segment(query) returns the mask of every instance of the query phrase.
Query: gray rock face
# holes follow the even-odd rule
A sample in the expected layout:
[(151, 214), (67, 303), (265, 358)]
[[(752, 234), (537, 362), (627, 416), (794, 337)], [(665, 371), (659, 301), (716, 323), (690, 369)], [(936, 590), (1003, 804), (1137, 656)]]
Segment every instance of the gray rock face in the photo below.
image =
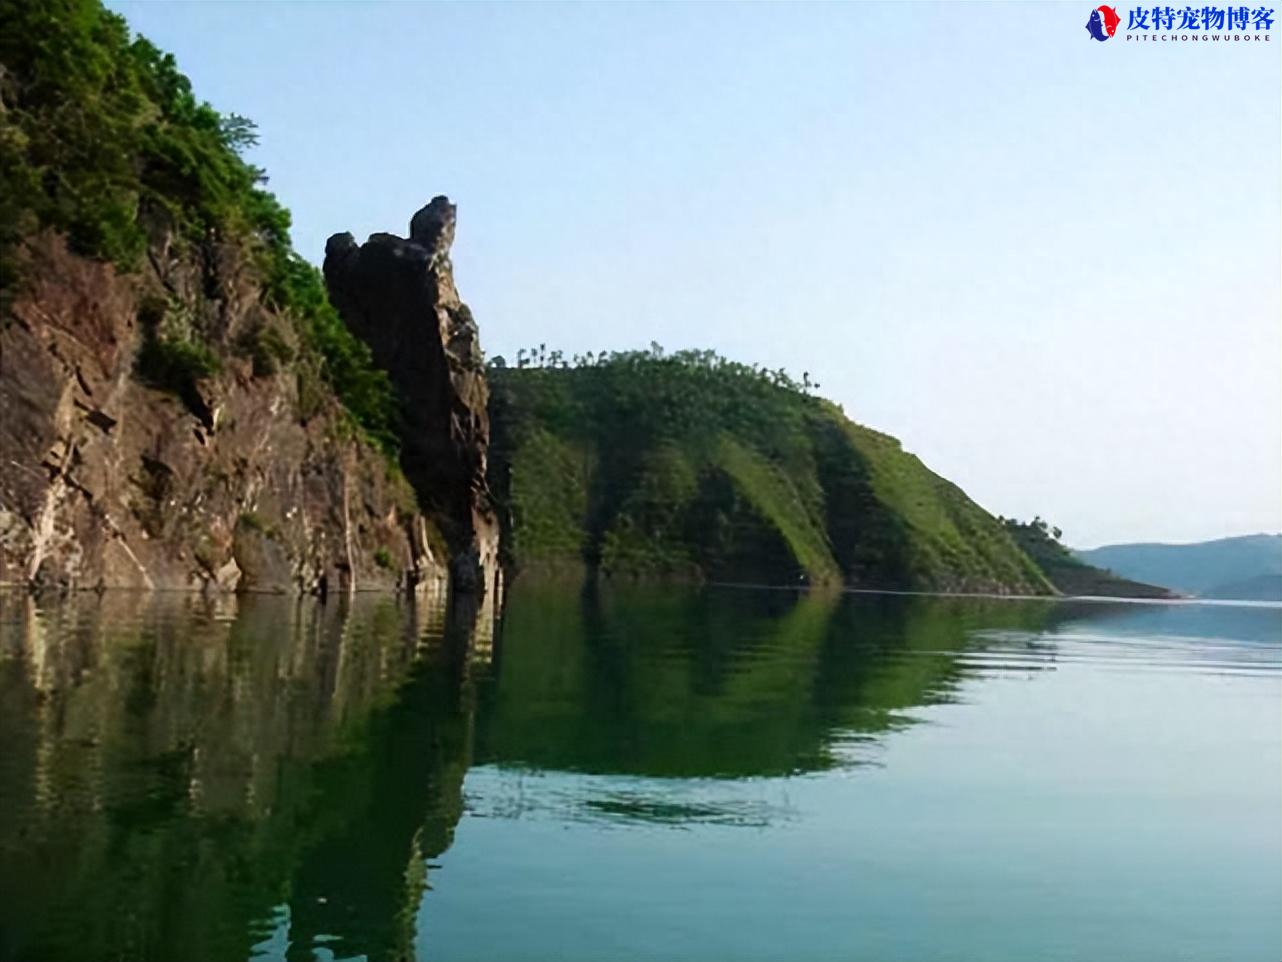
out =
[(450, 549), (455, 586), (462, 589), (498, 589), (498, 521), (486, 480), (486, 455), (489, 442), (488, 393), (476, 324), (455, 286), (449, 252), (455, 236), (456, 206), (440, 195), (412, 216), (409, 239), (379, 232), (359, 246), (350, 233), (333, 234), (326, 246), (324, 274), (330, 297), (348, 327), (370, 347), (376, 364), (387, 371), (403, 402), (402, 467), (418, 495), (419, 502), (442, 530)]
[[(209, 251), (203, 264), (170, 254), (164, 242), (152, 245), (149, 268), (136, 275), (119, 274), (108, 264), (74, 255), (53, 232), (28, 239), (26, 283), (0, 322), (0, 583), (72, 588), (198, 588), (293, 592), (396, 587), (445, 577), (445, 546), (416, 508), (412, 492), (370, 445), (352, 435), (333, 396), (323, 396), (305, 419), (300, 413), (298, 379), (290, 369), (262, 376), (234, 345), (253, 326), (270, 322), (288, 333), (288, 324), (259, 302), (259, 277), (240, 249), (230, 246)], [(218, 373), (202, 380), (195, 400), (146, 386), (136, 374), (143, 303), (160, 295), (199, 319), (222, 363)]]

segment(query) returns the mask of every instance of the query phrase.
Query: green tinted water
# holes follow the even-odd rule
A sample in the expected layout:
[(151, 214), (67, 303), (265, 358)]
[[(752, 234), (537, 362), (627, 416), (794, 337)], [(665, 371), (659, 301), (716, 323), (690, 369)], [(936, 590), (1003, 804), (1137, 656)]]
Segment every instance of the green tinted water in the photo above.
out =
[(1261, 606), (1135, 605), (853, 596), (836, 598), (735, 590), (579, 592), (518, 584), (497, 633), (446, 618), (443, 602), (360, 598), (350, 604), (106, 594), (39, 604), (16, 594), (0, 598), (0, 960), (50, 959), (905, 960), (1278, 960), (1282, 944), (1282, 609)]

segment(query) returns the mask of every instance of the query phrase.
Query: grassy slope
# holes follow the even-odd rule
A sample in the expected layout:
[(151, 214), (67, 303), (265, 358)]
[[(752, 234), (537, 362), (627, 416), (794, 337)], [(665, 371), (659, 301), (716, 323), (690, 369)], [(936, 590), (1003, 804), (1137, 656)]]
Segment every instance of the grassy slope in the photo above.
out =
[(1015, 549), (1006, 533), (990, 515), (968, 498), (960, 488), (929, 470), (916, 456), (904, 451), (896, 439), (845, 420), (838, 411), (830, 410), (829, 417), (838, 422), (858, 456), (866, 464), (875, 498), (904, 526), (903, 552), (909, 582), (933, 582), (940, 572), (950, 572), (952, 578), (962, 580), (961, 588), (971, 587), (964, 582), (974, 579), (1035, 590), (1046, 588), (1042, 572), (1022, 553)]
[(584, 359), (578, 366), (492, 367), (493, 486), (510, 513), (509, 560), (526, 569), (588, 568), (615, 575), (741, 580), (780, 584), (845, 584), (876, 588), (1047, 593), (1051, 586), (994, 519), (888, 437), (849, 422), (836, 406), (810, 396), (779, 372), (764, 372), (695, 351), (666, 357), (656, 352)]

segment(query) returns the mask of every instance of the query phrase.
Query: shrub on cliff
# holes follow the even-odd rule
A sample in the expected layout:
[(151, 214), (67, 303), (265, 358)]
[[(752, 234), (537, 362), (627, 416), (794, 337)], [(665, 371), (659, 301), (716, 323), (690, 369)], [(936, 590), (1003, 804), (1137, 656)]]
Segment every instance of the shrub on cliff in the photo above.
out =
[(157, 387), (180, 393), (188, 389), (200, 380), (214, 375), (221, 368), (218, 359), (205, 345), (189, 341), (148, 338), (144, 342), (138, 356), (138, 372), (142, 378)]

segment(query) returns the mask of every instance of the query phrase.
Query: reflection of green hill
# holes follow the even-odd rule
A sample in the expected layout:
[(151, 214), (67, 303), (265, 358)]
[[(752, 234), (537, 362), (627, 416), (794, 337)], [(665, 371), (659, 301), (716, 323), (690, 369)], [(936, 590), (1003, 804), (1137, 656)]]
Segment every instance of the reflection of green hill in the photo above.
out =
[(241, 599), (232, 618), (195, 598), (112, 596), (75, 599), (38, 616), (23, 598), (6, 605), (0, 646), (0, 679), (0, 959), (171, 958), (223, 960), (248, 957), (253, 942), (268, 935), (275, 906), (288, 905), (294, 949), (310, 959), (315, 934), (342, 935), (326, 944), (340, 955), (394, 956), (410, 937), (426, 859), (448, 847), (459, 814), (470, 732), (470, 709), (460, 700), (462, 660), (445, 643), (420, 650), (419, 637), (441, 632), (440, 610), (413, 611), (390, 600), (363, 600), (350, 609), (274, 598)]
[(516, 584), (504, 620), (497, 677), (485, 693), (478, 722), (476, 761), (588, 772), (694, 777), (771, 775), (829, 767), (835, 738), (878, 734), (906, 721), (902, 711), (946, 697), (960, 670), (956, 656), (971, 621), (983, 614), (986, 627), (1038, 627), (1051, 609), (1046, 603), (956, 601), (899, 596), (796, 596), (786, 592), (635, 590), (596, 594)]
[[(913, 707), (952, 697), (972, 627), (1036, 629), (1072, 611), (1061, 603), (648, 589), (589, 594), (518, 583), (504, 619), (497, 671), (475, 690), (470, 675), (477, 648), (445, 626), (442, 609), (367, 598), (349, 607), (266, 597), (227, 601), (225, 610), (188, 596), (81, 596), (39, 613), (24, 596), (0, 611), (0, 961), (105, 958), (218, 960), (244, 958), (269, 937), (278, 957), (311, 959), (320, 946), (340, 957), (401, 958), (409, 952), (429, 861), (449, 847), (462, 809), (462, 783), (470, 759), (507, 765), (610, 774), (735, 778), (809, 771), (839, 764), (841, 740), (878, 736), (907, 722)], [(686, 782), (675, 795), (623, 780), (598, 784), (580, 814), (594, 818), (762, 825), (777, 813), (718, 796), (722, 782)]]

